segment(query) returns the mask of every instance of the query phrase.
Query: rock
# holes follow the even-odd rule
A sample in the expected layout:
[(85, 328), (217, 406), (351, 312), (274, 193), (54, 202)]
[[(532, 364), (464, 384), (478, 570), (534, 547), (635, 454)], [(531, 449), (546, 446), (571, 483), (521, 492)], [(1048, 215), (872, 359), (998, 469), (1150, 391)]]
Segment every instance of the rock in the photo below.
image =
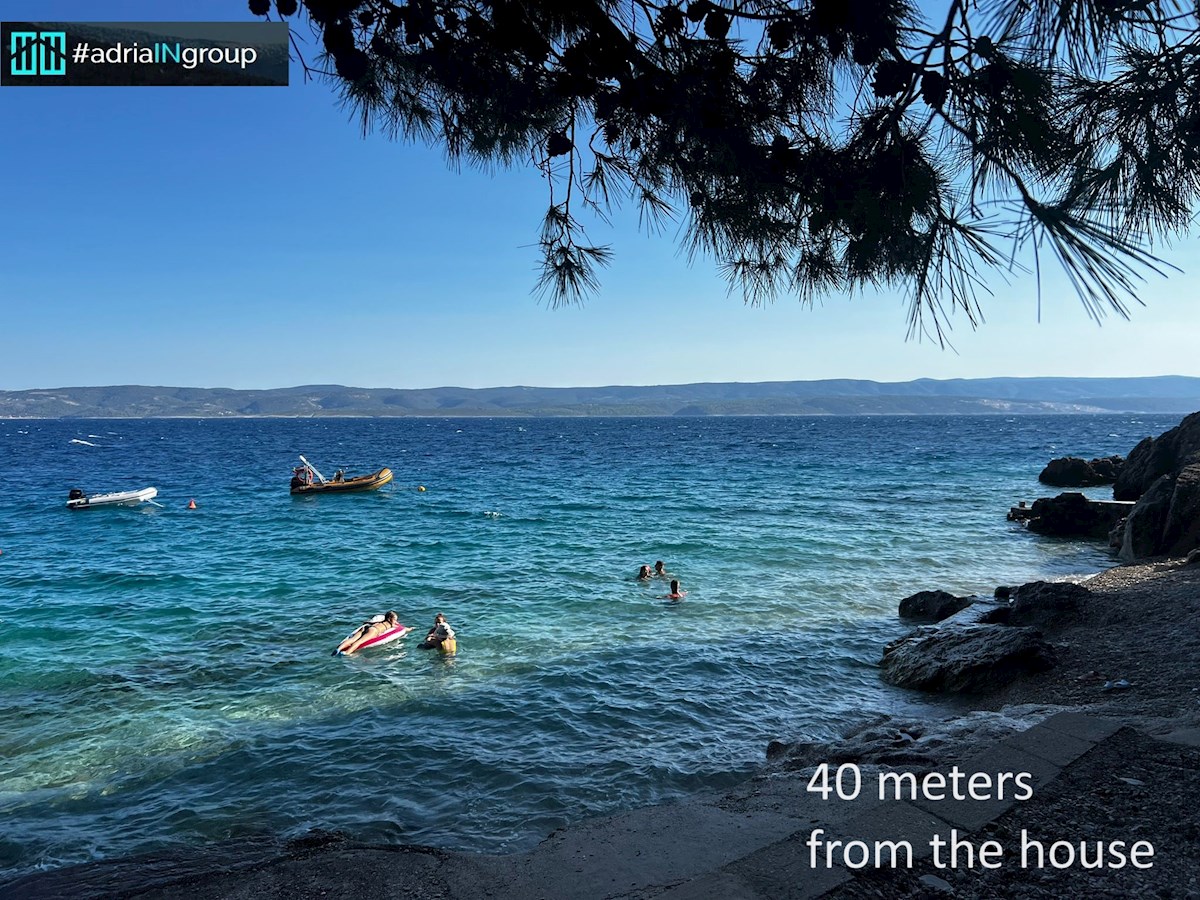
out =
[(1200, 545), (1200, 463), (1181, 468), (1177, 473), (1162, 476), (1141, 496), (1128, 516), (1122, 536), (1120, 555), (1122, 561), (1131, 562), (1142, 558), (1161, 555), (1183, 556)]
[(899, 617), (932, 623), (941, 621), (971, 605), (973, 601), (968, 597), (959, 597), (942, 590), (922, 591), (901, 600), (899, 606)]
[(932, 692), (981, 693), (1001, 687), (1025, 674), (1045, 671), (1057, 664), (1053, 651), (1035, 628), (1000, 625), (965, 625), (960, 627), (926, 626), (887, 645), (881, 663), (883, 680), (890, 684)]
[(1088, 461), (1075, 457), (1067, 457), (1051, 460), (1038, 476), (1039, 482), (1058, 487), (1084, 487), (1115, 483), (1124, 464), (1124, 459), (1117, 455), (1104, 458), (1098, 458)]
[(1008, 600), (1011, 596), (1013, 589), (1011, 586), (998, 586), (995, 588), (994, 595), (995, 599), (1000, 600)]
[(1128, 520), (1127, 515), (1118, 520), (1109, 531), (1108, 539), (1108, 543), (1111, 550), (1119, 552), (1124, 540), (1125, 527)]
[(1009, 624), (1011, 617), (1011, 607), (1000, 605), (991, 608), (978, 617), (977, 623), (982, 624)]
[(1032, 510), (1026, 505), (1025, 501), (1020, 501), (1018, 507), (1011, 507), (1006, 518), (1010, 521), (1026, 521), (1032, 516)]
[(1200, 546), (1200, 463), (1183, 467), (1177, 475), (1162, 539), (1163, 553), (1170, 556), (1183, 556)]
[(1115, 454), (1108, 457), (1096, 458), (1089, 461), (1090, 466), (1097, 477), (1103, 480), (1098, 483), (1105, 484), (1114, 483), (1123, 469), (1125, 462), (1124, 457)]
[(1049, 536), (1085, 536), (1099, 538), (1107, 538), (1112, 525), (1123, 512), (1123, 508), (1092, 501), (1079, 492), (1066, 492), (1051, 498), (1041, 498), (1035, 501), (1030, 509), (1032, 514), (1027, 526), (1032, 531)]
[(978, 600), (936, 624), (943, 628), (953, 628), (965, 625), (972, 625), (992, 623), (1006, 619), (1009, 609), (1007, 602), (999, 602)]
[(954, 889), (948, 882), (941, 878), (930, 874), (927, 874), (922, 876), (917, 880), (928, 889), (944, 893), (954, 893)]
[(1124, 562), (1131, 562), (1138, 558), (1156, 555), (1161, 543), (1161, 536), (1164, 529), (1174, 485), (1170, 475), (1164, 475), (1142, 494), (1127, 518), (1123, 533), (1119, 558)]
[(1047, 582), (1039, 581), (1020, 586), (1016, 589), (1006, 623), (1016, 626), (1033, 626), (1045, 629), (1056, 628), (1078, 619), (1092, 595), (1091, 591), (1081, 585), (1068, 582)]
[(1186, 466), (1200, 463), (1200, 411), (1185, 417), (1179, 425), (1156, 438), (1145, 438), (1130, 453), (1114, 485), (1114, 498), (1120, 500), (1137, 500), (1162, 476), (1173, 473)]
[(766, 756), (769, 761), (786, 755), (793, 746), (789, 743), (773, 740), (768, 743), (766, 750)]

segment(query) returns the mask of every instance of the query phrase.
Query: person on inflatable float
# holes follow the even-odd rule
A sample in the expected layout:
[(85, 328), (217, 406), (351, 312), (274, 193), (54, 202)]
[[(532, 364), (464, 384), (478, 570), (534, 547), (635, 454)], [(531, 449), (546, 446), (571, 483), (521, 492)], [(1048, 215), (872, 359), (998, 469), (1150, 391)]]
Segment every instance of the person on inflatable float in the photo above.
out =
[(398, 623), (398, 614), (394, 611), (389, 611), (382, 615), (376, 615), (366, 622), (355, 632), (343, 641), (334, 652), (334, 656), (339, 653), (350, 654), (356, 651), (363, 643), (396, 627)]

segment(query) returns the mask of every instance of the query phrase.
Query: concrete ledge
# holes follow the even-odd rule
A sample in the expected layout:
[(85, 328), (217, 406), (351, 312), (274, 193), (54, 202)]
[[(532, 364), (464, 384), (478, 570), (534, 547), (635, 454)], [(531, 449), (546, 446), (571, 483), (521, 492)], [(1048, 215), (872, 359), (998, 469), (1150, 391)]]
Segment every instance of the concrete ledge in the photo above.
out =
[[(1035, 790), (1049, 782), (1061, 771), (1060, 767), (1042, 758), (1003, 744), (997, 744), (971, 758), (958, 768), (965, 773), (985, 772), (992, 775), (994, 788), (996, 776), (1001, 773), (1030, 773)], [(949, 822), (955, 827), (973, 832), (988, 822), (1008, 811), (1016, 802), (1011, 796), (1018, 786), (1010, 779), (1005, 781), (1005, 799), (984, 801), (969, 799), (936, 801), (921, 799), (914, 801), (915, 805)]]
[(763, 900), (763, 897), (741, 878), (731, 873), (718, 872), (701, 877), (670, 888), (657, 896), (663, 900), (713, 900), (713, 898), (724, 898), (724, 900)]
[(871, 844), (877, 841), (907, 841), (912, 845), (914, 862), (932, 855), (931, 840), (936, 833), (948, 836), (953, 824), (942, 817), (907, 801), (893, 801), (884, 804), (875, 810), (851, 819), (832, 836), (846, 841), (859, 840)]
[(1160, 736), (1156, 739), (1185, 746), (1200, 748), (1200, 728), (1194, 727), (1184, 727), (1176, 730), (1165, 735)]
[[(840, 864), (829, 869), (823, 866), (812, 868), (806, 842), (812, 829), (796, 833), (788, 838), (757, 851), (730, 864), (722, 871), (735, 876), (756, 891), (757, 895), (768, 900), (807, 900), (818, 897), (850, 881), (853, 875)], [(710, 894), (711, 898), (724, 897), (724, 894)]]
[(1069, 735), (1078, 739), (1095, 743), (1104, 740), (1116, 732), (1122, 726), (1119, 722), (1074, 712), (1061, 712), (1051, 716), (1042, 722), (1040, 726)]
[(1060, 767), (1068, 765), (1095, 746), (1093, 741), (1082, 739), (1052, 728), (1040, 724), (1032, 727), (1001, 742), (999, 746), (1012, 748), (1040, 758)]

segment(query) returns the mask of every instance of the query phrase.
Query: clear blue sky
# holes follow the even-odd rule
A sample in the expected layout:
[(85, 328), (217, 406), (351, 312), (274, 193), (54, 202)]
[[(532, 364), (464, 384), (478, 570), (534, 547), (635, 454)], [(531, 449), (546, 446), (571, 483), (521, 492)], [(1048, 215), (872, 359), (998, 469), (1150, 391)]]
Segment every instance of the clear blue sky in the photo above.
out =
[[(551, 309), (531, 296), (537, 261), (533, 245), (546, 199), (540, 180), (528, 171), (452, 172), (439, 151), (363, 136), (325, 84), (303, 83), (296, 71), (288, 88), (0, 88), (0, 389), (127, 383), (265, 388), (316, 382), (393, 387), (639, 384), (850, 377), (883, 380), (995, 376), (1200, 374), (1200, 336), (1194, 304), (1200, 260), (1193, 238), (1166, 253), (1185, 273), (1148, 282), (1131, 324), (1112, 317), (1098, 328), (1057, 273), (1045, 279), (1040, 324), (1033, 277), (994, 283), (985, 325), (975, 332), (961, 316), (954, 320), (953, 350), (904, 339), (906, 306), (902, 295), (830, 296), (810, 311), (787, 297), (758, 310), (729, 295), (709, 260), (689, 266), (670, 239), (639, 234), (632, 211), (610, 227), (592, 222), (591, 236), (616, 251), (600, 292), (582, 308)], [(0, 20), (251, 20), (244, 0), (0, 0)]]

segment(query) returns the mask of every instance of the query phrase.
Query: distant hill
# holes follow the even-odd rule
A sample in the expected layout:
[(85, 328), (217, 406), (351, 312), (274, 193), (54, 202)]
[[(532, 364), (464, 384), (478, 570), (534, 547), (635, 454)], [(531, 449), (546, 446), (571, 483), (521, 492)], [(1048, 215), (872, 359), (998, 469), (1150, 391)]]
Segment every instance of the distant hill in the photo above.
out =
[(1179, 376), (1136, 378), (1001, 378), (909, 381), (892, 383), (844, 379), (781, 382), (555, 388), (528, 387), (399, 389), (314, 385), (263, 390), (138, 386), (76, 387), (0, 392), (0, 418), (391, 416), (543, 416), (872, 415), (1082, 413), (1117, 412), (1184, 413), (1200, 410), (1200, 378)]

